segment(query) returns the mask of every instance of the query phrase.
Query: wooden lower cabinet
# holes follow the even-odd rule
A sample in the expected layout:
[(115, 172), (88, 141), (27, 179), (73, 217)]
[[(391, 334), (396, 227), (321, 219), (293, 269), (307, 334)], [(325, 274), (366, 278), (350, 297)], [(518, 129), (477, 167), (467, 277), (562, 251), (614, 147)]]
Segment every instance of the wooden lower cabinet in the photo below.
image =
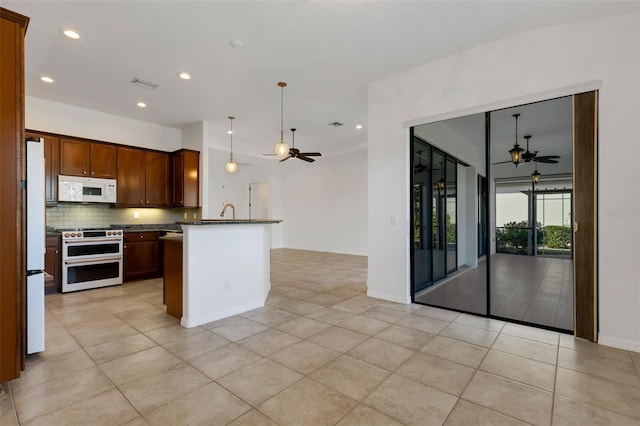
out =
[(45, 294), (48, 294), (61, 292), (62, 275), (61, 254), (61, 239), (60, 235), (47, 235), (46, 239), (45, 264), (45, 270), (49, 277), (45, 277)]
[(162, 246), (159, 238), (161, 232), (152, 231), (148, 232), (136, 232), (126, 233), (124, 237), (123, 259), (124, 261), (124, 281), (130, 281), (153, 278), (157, 278), (162, 276)]
[(182, 314), (183, 291), (182, 284), (183, 265), (182, 256), (183, 245), (182, 240), (174, 239), (163, 239), (164, 251), (164, 301), (168, 314), (181, 320)]

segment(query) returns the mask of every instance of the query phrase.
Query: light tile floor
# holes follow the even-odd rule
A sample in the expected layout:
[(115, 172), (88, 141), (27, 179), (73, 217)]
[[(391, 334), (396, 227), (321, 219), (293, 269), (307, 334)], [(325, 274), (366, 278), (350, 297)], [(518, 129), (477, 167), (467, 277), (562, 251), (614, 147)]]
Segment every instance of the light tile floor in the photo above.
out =
[(419, 305), (403, 305), (370, 298), (365, 295), (367, 257), (282, 249), (272, 251), (272, 289), (266, 307), (192, 329), (181, 328), (176, 320), (164, 313), (161, 280), (138, 281), (121, 286), (46, 297), (46, 353), (30, 357), (22, 378), (2, 385), (5, 392), (0, 398), (0, 425), (106, 424), (151, 425), (207, 424), (212, 425), (454, 425), (487, 424), (584, 425), (589, 424), (640, 425), (640, 355), (579, 340), (552, 332)]
[[(491, 315), (564, 330), (573, 330), (573, 259), (503, 254), (491, 255)], [(475, 269), (464, 269), (416, 295), (415, 301), (435, 306), (485, 315), (487, 304), (486, 273), (486, 262), (482, 258)]]

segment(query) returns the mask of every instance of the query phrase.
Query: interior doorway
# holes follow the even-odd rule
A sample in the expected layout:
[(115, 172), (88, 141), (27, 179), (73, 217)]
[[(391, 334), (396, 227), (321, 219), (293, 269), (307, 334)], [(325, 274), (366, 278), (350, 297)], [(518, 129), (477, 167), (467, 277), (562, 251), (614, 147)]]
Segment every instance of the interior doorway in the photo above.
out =
[(269, 218), (269, 186), (267, 181), (262, 181), (258, 182), (253, 182), (249, 184), (249, 219), (265, 219)]
[[(413, 176), (412, 187), (412, 297), (415, 302), (489, 316), (566, 332), (574, 332), (579, 336), (595, 340), (597, 309), (595, 273), (596, 209), (596, 183), (597, 157), (595, 148), (597, 140), (597, 92), (588, 92), (593, 96), (573, 95), (414, 127), (411, 132)], [(417, 233), (430, 232), (429, 238), (439, 235), (437, 227), (419, 228), (416, 213), (416, 201), (426, 196), (417, 189), (415, 168), (421, 158), (415, 147), (415, 130), (429, 128), (434, 145), (443, 152), (452, 153), (467, 163), (467, 170), (457, 178), (456, 232), (458, 239), (471, 231), (475, 236), (473, 253), (476, 263), (468, 262), (471, 257), (465, 254), (454, 273), (441, 277), (434, 269), (436, 265), (431, 263), (431, 282), (427, 287), (422, 283), (417, 264), (422, 258), (415, 239)], [(581, 251), (577, 246), (576, 205), (583, 209), (581, 224), (586, 222), (587, 230), (582, 236), (585, 240), (586, 252), (582, 257), (587, 273), (580, 285), (573, 262)], [(589, 173), (578, 180), (586, 186), (583, 196), (576, 192), (576, 177), (573, 169), (578, 161)], [(574, 150), (578, 143), (586, 147), (582, 160), (575, 158)], [(460, 199), (468, 200), (470, 192), (475, 201), (472, 207), (460, 203)], [(589, 325), (584, 333), (577, 330), (582, 323)], [(457, 240), (457, 253), (464, 252)], [(581, 103), (576, 113), (576, 99), (580, 99)], [(435, 252), (436, 245), (432, 240), (430, 248)], [(580, 290), (584, 296), (575, 296)]]

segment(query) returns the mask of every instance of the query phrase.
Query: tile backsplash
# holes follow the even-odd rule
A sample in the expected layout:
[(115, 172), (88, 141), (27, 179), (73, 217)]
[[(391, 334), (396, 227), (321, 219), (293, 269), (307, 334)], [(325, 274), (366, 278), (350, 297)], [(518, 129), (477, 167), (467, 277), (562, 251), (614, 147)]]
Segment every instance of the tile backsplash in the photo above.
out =
[(107, 226), (113, 224), (149, 224), (172, 223), (184, 219), (185, 212), (189, 220), (193, 220), (195, 213), (197, 219), (201, 218), (201, 209), (185, 209), (125, 208), (114, 208), (106, 204), (61, 204), (46, 208), (46, 226), (53, 228), (86, 227), (94, 227)]

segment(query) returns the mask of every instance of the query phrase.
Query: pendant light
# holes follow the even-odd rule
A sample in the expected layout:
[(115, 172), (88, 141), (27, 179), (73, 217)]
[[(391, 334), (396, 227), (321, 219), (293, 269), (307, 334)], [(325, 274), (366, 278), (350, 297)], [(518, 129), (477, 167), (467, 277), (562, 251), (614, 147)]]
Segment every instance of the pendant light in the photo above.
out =
[(515, 119), (515, 144), (513, 148), (509, 152), (511, 156), (511, 161), (516, 167), (520, 164), (521, 160), (521, 155), (524, 150), (519, 146), (518, 141), (518, 118), (521, 114), (514, 114), (513, 116)]
[(225, 164), (225, 168), (227, 172), (231, 174), (235, 173), (238, 169), (238, 165), (233, 159), (233, 128), (232, 124), (235, 117), (233, 116), (227, 116), (230, 121), (230, 130), (227, 132), (230, 136), (230, 156), (229, 161)]
[(541, 175), (537, 170), (537, 165), (534, 172), (534, 173), (531, 174), (532, 179), (532, 183), (535, 185), (539, 183)]
[(277, 84), (281, 89), (281, 124), (280, 141), (275, 145), (274, 150), (275, 154), (279, 157), (283, 158), (289, 155), (289, 146), (284, 142), (283, 137), (283, 93), (284, 89), (287, 85), (286, 82), (278, 82)]

